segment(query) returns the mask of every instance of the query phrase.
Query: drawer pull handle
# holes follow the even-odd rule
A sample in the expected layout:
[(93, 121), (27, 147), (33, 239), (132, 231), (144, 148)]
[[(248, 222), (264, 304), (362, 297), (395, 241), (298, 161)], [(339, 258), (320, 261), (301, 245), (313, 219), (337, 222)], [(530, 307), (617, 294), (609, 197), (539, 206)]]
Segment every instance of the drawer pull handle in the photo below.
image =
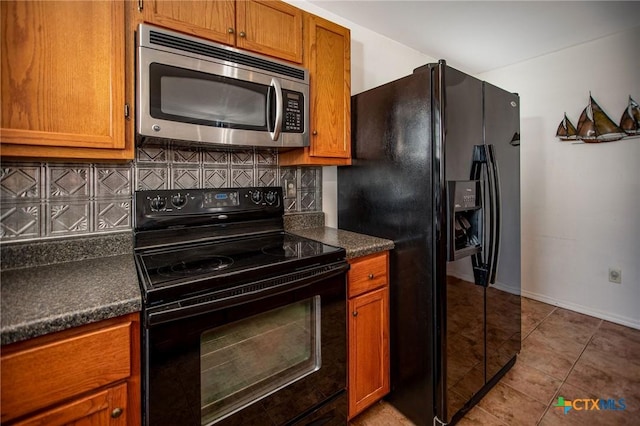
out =
[(354, 317), (357, 317), (358, 313), (357, 311), (353, 311), (352, 314)]
[(116, 408), (111, 412), (111, 416), (112, 418), (116, 418), (120, 417), (123, 411), (122, 408), (118, 408), (120, 407)]
[(374, 279), (374, 274), (369, 274), (368, 277), (371, 281), (372, 280)]

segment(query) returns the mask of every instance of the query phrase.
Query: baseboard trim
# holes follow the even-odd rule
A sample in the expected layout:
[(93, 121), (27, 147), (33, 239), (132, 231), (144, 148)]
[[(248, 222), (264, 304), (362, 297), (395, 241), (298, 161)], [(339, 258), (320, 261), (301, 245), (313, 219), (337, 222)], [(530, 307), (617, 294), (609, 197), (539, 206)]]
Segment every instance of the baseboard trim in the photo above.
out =
[(614, 314), (578, 304), (570, 302), (559, 300), (540, 294), (532, 292), (526, 290), (522, 290), (522, 296), (542, 302), (559, 307), (567, 309), (594, 317), (598, 318), (629, 327), (640, 330), (640, 320), (638, 320)]

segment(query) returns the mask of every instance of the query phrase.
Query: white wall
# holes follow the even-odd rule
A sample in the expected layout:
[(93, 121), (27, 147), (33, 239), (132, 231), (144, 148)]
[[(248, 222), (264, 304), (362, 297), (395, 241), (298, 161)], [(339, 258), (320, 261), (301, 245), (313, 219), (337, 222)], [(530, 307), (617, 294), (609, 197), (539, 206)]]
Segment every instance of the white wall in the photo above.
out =
[[(519, 92), (521, 99), (522, 223), (523, 295), (640, 329), (640, 137), (602, 144), (575, 144), (557, 141), (555, 133), (564, 111), (576, 127), (581, 112), (587, 104), (589, 92), (608, 115), (617, 122), (627, 104), (628, 95), (640, 101), (640, 27), (621, 33), (503, 68), (484, 73), (478, 77), (510, 91)], [(621, 268), (622, 284), (613, 284), (608, 281), (608, 267)]]
[[(351, 33), (351, 93), (355, 94), (407, 75), (412, 73), (414, 68), (437, 60), (342, 18), (336, 15), (305, 1), (299, 0), (284, 0), (288, 3), (350, 29)], [(337, 227), (337, 167), (323, 167), (323, 208), (326, 226)]]

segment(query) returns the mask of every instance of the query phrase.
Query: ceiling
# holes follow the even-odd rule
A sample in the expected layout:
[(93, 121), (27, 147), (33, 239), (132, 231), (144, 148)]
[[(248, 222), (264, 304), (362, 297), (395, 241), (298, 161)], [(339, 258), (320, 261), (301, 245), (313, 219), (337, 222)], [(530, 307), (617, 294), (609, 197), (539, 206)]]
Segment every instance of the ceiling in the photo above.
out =
[[(635, 27), (640, 25), (640, 1), (429, 1), (307, 0), (315, 5), (436, 59), (445, 59), (448, 64), (472, 74), (476, 74), (516, 63)], [(600, 66), (594, 51), (594, 58), (585, 58), (585, 64)]]

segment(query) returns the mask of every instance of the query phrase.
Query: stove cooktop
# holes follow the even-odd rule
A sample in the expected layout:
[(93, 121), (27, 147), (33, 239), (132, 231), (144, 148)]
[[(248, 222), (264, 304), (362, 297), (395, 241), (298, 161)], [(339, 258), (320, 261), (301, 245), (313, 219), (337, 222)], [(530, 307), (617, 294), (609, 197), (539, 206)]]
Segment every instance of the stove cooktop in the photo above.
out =
[(172, 246), (155, 249), (144, 249), (135, 254), (141, 276), (141, 281), (147, 303), (169, 301), (199, 293), (216, 291), (265, 278), (308, 268), (312, 266), (345, 260), (345, 250), (316, 241), (283, 232), (269, 234), (246, 236), (228, 239)]
[(142, 291), (146, 306), (181, 302), (186, 298), (229, 289), (266, 279), (276, 279), (300, 271), (337, 262), (346, 263), (346, 250), (283, 232), (284, 199), (281, 187), (252, 187), (246, 188), (151, 190), (136, 191), (134, 201), (136, 213), (134, 231), (135, 258)]

